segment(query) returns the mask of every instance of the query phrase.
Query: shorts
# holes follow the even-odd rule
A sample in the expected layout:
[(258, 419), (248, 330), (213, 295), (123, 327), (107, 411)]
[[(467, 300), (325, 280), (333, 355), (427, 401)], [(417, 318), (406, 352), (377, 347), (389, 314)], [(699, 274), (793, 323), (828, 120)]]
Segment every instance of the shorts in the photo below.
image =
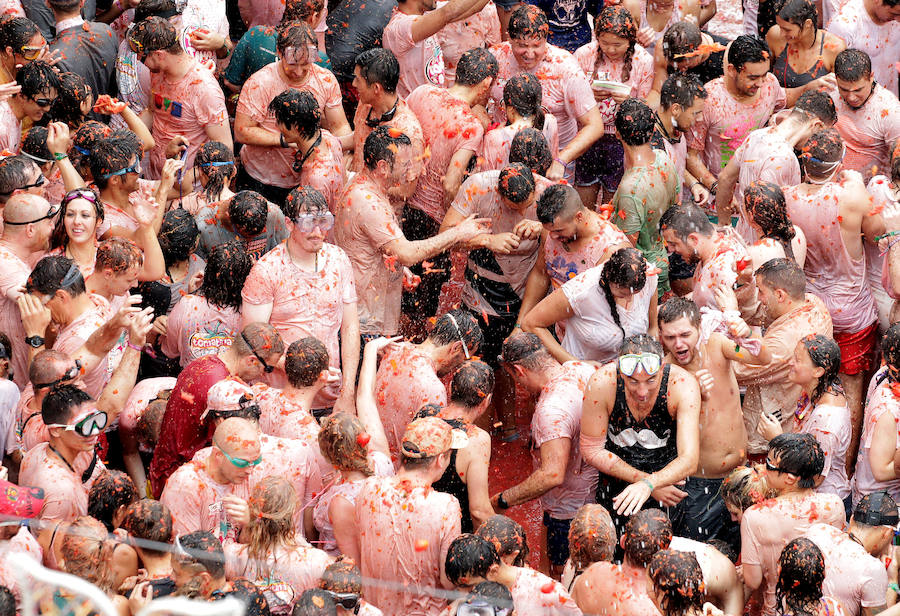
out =
[(575, 171), (575, 186), (592, 186), (600, 183), (607, 192), (615, 192), (624, 173), (624, 150), (621, 143), (614, 134), (605, 134), (593, 144), (576, 160)]
[(706, 543), (711, 539), (718, 539), (727, 543), (739, 552), (740, 546), (740, 527), (731, 518), (720, 492), (724, 478), (688, 477), (682, 490), (689, 494), (680, 503), (683, 514), (677, 527), (672, 529), (675, 535)]
[(553, 565), (558, 566), (564, 566), (569, 558), (569, 541), (568, 536), (572, 519), (563, 520), (551, 517), (546, 511), (543, 514), (543, 524), (547, 529), (547, 550), (549, 562)]
[(476, 318), (483, 334), (483, 343), (478, 354), (482, 359), (486, 363), (496, 370), (499, 366), (499, 357), (502, 351), (502, 345), (506, 338), (512, 333), (517, 321), (517, 314), (513, 313), (506, 316), (491, 316), (477, 312), (467, 307), (466, 309)]
[(872, 365), (872, 361), (878, 342), (878, 322), (876, 321), (863, 330), (853, 333), (835, 333), (834, 338), (840, 347), (841, 355), (840, 373), (848, 375), (855, 375), (868, 371)]
[[(423, 320), (435, 315), (438, 308), (442, 285), (449, 280), (451, 265), (448, 250), (428, 260), (432, 270), (442, 270), (434, 273), (424, 274), (425, 269), (421, 263), (408, 268), (415, 274), (421, 277), (419, 285), (412, 291), (403, 291), (401, 304), (402, 313), (414, 320)], [(422, 210), (405, 205), (403, 210), (402, 225), (404, 236), (411, 242), (430, 238), (438, 234), (441, 225)]]

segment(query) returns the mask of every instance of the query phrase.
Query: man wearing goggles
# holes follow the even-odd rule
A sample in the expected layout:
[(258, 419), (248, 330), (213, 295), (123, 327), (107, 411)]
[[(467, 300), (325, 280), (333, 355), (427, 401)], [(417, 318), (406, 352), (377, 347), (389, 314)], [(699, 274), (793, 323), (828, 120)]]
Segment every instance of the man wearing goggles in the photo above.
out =
[[(674, 485), (682, 482), (696, 470), (699, 454), (699, 415), (701, 400), (699, 385), (693, 376), (682, 368), (665, 362), (661, 345), (647, 335), (639, 334), (625, 338), (616, 362), (605, 365), (593, 375), (585, 392), (583, 417), (581, 427), (581, 451), (586, 461), (601, 471), (596, 501), (608, 509), (621, 536), (627, 517), (648, 505), (655, 506), (657, 501), (674, 509), (687, 494)], [(678, 511), (669, 509), (670, 518), (677, 517)]]
[(326, 594), (334, 603), (337, 616), (379, 616), (383, 613), (361, 598), (362, 588), (362, 581), (360, 569), (352, 560), (342, 559), (329, 565), (323, 572), (321, 577), (320, 586)]
[(41, 416), (49, 431), (49, 442), (40, 444), (27, 452), (22, 463), (19, 479), (22, 484), (42, 488), (45, 493), (45, 501), (39, 517), (46, 520), (70, 521), (81, 515), (87, 515), (89, 487), (105, 468), (95, 451), (99, 436), (108, 424), (108, 414), (97, 409), (95, 401), (85, 392), (72, 385), (62, 385), (53, 389), (43, 401)]

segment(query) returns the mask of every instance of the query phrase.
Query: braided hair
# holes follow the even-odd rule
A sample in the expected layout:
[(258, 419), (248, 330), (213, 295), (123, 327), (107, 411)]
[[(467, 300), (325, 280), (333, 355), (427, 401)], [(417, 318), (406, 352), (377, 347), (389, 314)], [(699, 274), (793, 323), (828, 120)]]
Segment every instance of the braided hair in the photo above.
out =
[(825, 372), (819, 378), (810, 400), (814, 406), (824, 393), (843, 394), (843, 390), (839, 376), (841, 360), (841, 353), (839, 345), (832, 339), (821, 335), (809, 335), (801, 340), (814, 366), (822, 368)]
[(599, 286), (609, 306), (611, 315), (616, 325), (621, 331), (624, 339), (626, 335), (621, 323), (610, 286), (612, 284), (631, 289), (635, 294), (644, 288), (646, 281), (646, 263), (640, 251), (634, 248), (623, 248), (616, 251), (603, 266), (599, 281)]
[[(629, 41), (629, 46), (624, 56), (621, 81), (626, 83), (630, 80), (630, 75), (637, 37), (637, 26), (633, 17), (629, 11), (621, 6), (610, 6), (603, 9), (597, 16), (595, 20), (595, 36), (604, 32), (609, 33)], [(595, 71), (599, 68), (600, 64), (604, 59), (602, 48), (598, 43), (598, 48)]]

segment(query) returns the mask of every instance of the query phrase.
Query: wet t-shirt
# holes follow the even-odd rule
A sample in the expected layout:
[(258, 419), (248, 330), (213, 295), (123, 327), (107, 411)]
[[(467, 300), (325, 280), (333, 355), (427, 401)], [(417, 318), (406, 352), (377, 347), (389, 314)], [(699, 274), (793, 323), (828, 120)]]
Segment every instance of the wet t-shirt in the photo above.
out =
[(86, 482), (82, 482), (82, 476), (90, 466), (95, 454), (92, 450), (78, 453), (71, 467), (52, 450), (49, 443), (41, 443), (26, 453), (22, 461), (19, 481), (20, 485), (42, 488), (44, 492), (44, 501), (39, 517), (45, 521), (72, 521), (78, 517), (87, 515), (88, 505), (88, 492), (92, 484), (106, 470), (99, 458), (94, 464), (93, 470)]
[[(391, 118), (377, 124), (397, 129), (411, 139), (413, 160), (423, 169), (425, 161), (424, 156), (424, 140), (421, 126), (418, 119), (404, 99), (398, 97), (396, 110)], [(357, 172), (361, 171), (364, 166), (363, 156), (365, 140), (373, 129), (365, 120), (380, 120), (380, 115), (371, 113), (372, 108), (369, 104), (360, 102), (356, 109), (354, 120), (354, 150), (350, 171)]]
[[(496, 6), (493, 2), (488, 2), (479, 12), (465, 19), (446, 24), (440, 31), (435, 34), (442, 50), (445, 68), (445, 84), (448, 88), (453, 85), (455, 81), (456, 67), (462, 55), (467, 51), (474, 48), (487, 47), (501, 43), (501, 28)], [(447, 3), (442, 1), (437, 4), (438, 8)]]
[[(501, 170), (508, 165), (510, 148), (513, 140), (520, 129), (508, 125), (491, 129), (485, 133), (482, 143), (482, 148), (480, 160), (482, 170)], [(553, 114), (546, 114), (541, 132), (547, 141), (552, 157), (558, 159), (559, 143), (558, 122)]]
[(828, 31), (844, 39), (847, 47), (861, 50), (869, 55), (875, 80), (896, 96), (898, 90), (898, 72), (894, 65), (900, 56), (900, 22), (890, 21), (884, 24), (876, 24), (868, 14), (863, 0), (848, 0), (827, 26)]
[(539, 614), (543, 616), (581, 616), (582, 612), (559, 582), (535, 570), (525, 567), (518, 567), (515, 582), (510, 589), (517, 614)]
[(891, 149), (900, 135), (900, 102), (895, 94), (891, 93), (877, 83), (868, 101), (860, 109), (853, 109), (836, 93), (832, 95), (838, 116), (835, 127), (840, 134), (846, 147), (846, 153), (842, 160), (843, 168), (859, 171), (867, 182), (873, 175), (888, 172), (890, 161)]
[(220, 308), (210, 303), (202, 296), (188, 294), (180, 299), (168, 317), (166, 334), (163, 338), (161, 348), (164, 354), (169, 357), (179, 357), (182, 368), (194, 360), (205, 355), (215, 354), (230, 346), (235, 336), (240, 332), (241, 314), (231, 307)]
[(628, 238), (613, 224), (608, 221), (600, 219), (598, 221), (600, 228), (587, 244), (577, 251), (570, 251), (563, 243), (549, 235), (545, 238), (544, 249), (544, 258), (547, 272), (553, 289), (558, 288), (568, 281), (598, 264), (606, 250), (614, 246), (629, 243)]
[[(624, 59), (614, 62), (605, 57), (598, 63), (599, 43), (594, 40), (577, 49), (574, 54), (581, 68), (591, 81), (596, 79), (626, 83), (631, 86), (630, 96), (645, 99), (651, 90), (654, 76), (654, 61), (652, 55), (640, 45), (636, 44), (632, 55), (630, 72), (627, 80), (623, 80)], [(597, 103), (604, 120), (605, 133), (611, 135), (615, 133), (615, 117), (618, 107), (614, 99), (610, 97)]]
[(397, 93), (404, 98), (417, 87), (424, 84), (444, 87), (444, 61), (441, 47), (436, 36), (432, 35), (421, 41), (415, 43), (412, 33), (412, 25), (422, 15), (408, 15), (395, 8), (390, 20), (383, 33), (383, 46), (394, 53), (400, 65), (400, 77), (397, 87)]

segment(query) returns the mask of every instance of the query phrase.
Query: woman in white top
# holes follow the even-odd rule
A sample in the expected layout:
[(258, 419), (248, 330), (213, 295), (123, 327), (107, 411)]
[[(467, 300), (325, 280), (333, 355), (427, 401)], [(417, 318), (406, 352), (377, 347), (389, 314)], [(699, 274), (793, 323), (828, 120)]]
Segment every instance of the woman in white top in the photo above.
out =
[[(796, 433), (807, 433), (813, 435), (820, 444), (825, 454), (825, 462), (821, 481), (817, 486), (816, 491), (835, 494), (845, 501), (845, 506), (849, 508), (850, 486), (845, 467), (846, 457), (851, 437), (851, 427), (849, 411), (838, 374), (841, 360), (840, 348), (834, 340), (821, 335), (813, 335), (799, 341), (790, 362), (789, 381), (801, 386), (803, 392), (797, 403), (792, 431)], [(760, 418), (759, 431), (768, 440), (782, 432), (780, 423), (775, 417), (764, 415)]]
[(805, 263), (807, 243), (803, 230), (793, 224), (787, 212), (785, 197), (780, 187), (773, 183), (762, 181), (755, 181), (749, 185), (744, 194), (745, 209), (749, 218), (748, 223), (761, 238), (748, 248), (753, 264), (754, 271), (771, 259), (780, 258), (793, 259), (802, 269)]
[[(523, 319), (521, 325), (524, 331), (536, 334), (551, 354), (560, 362), (579, 360), (605, 363), (615, 359), (618, 349), (625, 337), (641, 333), (656, 336), (657, 318), (657, 273), (648, 273), (649, 266), (639, 251), (633, 248), (622, 248), (615, 252), (607, 262), (583, 272), (543, 299)], [(547, 329), (559, 321), (565, 321), (565, 334), (560, 344)]]

